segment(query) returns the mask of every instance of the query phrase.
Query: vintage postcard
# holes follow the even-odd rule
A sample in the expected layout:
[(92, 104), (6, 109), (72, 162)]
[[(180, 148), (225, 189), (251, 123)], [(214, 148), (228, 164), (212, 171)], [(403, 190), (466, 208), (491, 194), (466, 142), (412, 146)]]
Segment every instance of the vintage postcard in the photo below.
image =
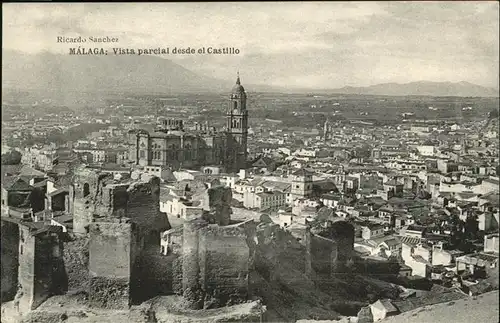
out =
[(431, 323), (497, 322), (499, 313), (499, 3), (495, 1), (336, 2), (4, 3), (2, 7), (1, 322), (164, 323), (168, 322)]

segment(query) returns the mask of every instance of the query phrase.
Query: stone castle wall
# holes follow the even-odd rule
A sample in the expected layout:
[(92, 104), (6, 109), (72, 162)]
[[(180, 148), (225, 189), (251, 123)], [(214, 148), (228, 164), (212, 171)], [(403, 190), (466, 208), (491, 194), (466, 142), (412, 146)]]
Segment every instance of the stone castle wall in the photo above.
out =
[[(353, 255), (354, 249), (354, 227), (346, 221), (338, 221), (330, 224), (324, 230), (322, 235), (317, 234), (316, 229), (314, 233), (308, 228), (306, 232), (305, 242), (306, 248), (306, 266), (305, 271), (310, 277), (313, 271), (324, 278), (331, 276), (344, 271), (346, 263), (350, 260)], [(325, 233), (329, 238), (324, 237)]]
[(236, 225), (230, 226), (221, 226), (211, 225), (200, 231), (200, 247), (199, 251), (200, 265), (200, 283), (204, 296), (204, 308), (217, 307), (236, 304), (244, 302), (248, 299), (248, 279), (250, 263), (250, 249), (247, 242), (247, 234), (244, 228)]
[(65, 243), (64, 245), (63, 256), (64, 264), (68, 279), (68, 291), (86, 291), (88, 290), (90, 278), (89, 273), (89, 237), (82, 237)]
[(74, 232), (80, 235), (85, 235), (88, 231), (88, 226), (94, 219), (126, 217), (138, 225), (141, 235), (145, 236), (146, 245), (159, 246), (159, 233), (170, 228), (167, 216), (160, 212), (159, 200), (160, 188), (160, 179), (152, 176), (144, 176), (140, 181), (118, 182), (113, 180), (112, 175), (100, 173), (94, 170), (83, 168), (76, 171), (75, 181), (70, 193), (74, 208), (73, 216)]
[[(249, 244), (253, 243), (253, 239), (248, 236), (256, 233), (246, 223), (224, 226), (209, 224), (202, 220), (194, 220), (184, 223), (182, 254), (179, 258), (182, 262), (182, 289), (183, 295), (189, 307), (194, 309), (218, 307), (245, 302), (249, 296), (248, 275), (253, 263)], [(178, 275), (174, 270), (173, 285), (175, 285), (175, 280)]]
[(96, 203), (101, 192), (100, 190), (105, 179), (111, 176), (108, 174), (101, 174), (90, 169), (82, 168), (76, 171), (73, 185), (70, 186), (70, 199), (73, 205), (72, 209), (73, 211), (73, 230), (76, 235), (84, 235), (88, 233), (88, 225), (92, 222), (95, 211)]
[(48, 232), (33, 235), (27, 226), (19, 225), (19, 267), (18, 276), (19, 288), (14, 300), (19, 307), (20, 313), (25, 313), (36, 308), (52, 295), (64, 292), (67, 287), (64, 281), (63, 273), (62, 252), (62, 244), (59, 240), (56, 234), (52, 234)]
[(209, 216), (209, 222), (217, 224), (221, 226), (225, 226), (230, 223), (232, 210), (231, 208), (232, 196), (232, 190), (228, 187), (220, 186), (216, 186), (208, 189), (204, 194), (201, 203), (202, 207), (204, 211), (208, 212)]
[(312, 270), (318, 274), (323, 275), (327, 275), (329, 276), (333, 269), (332, 265), (337, 255), (337, 249), (338, 245), (332, 240), (310, 233), (310, 237), (308, 239), (309, 244), (306, 246), (310, 261)]
[(19, 229), (17, 224), (5, 221), (1, 221), (1, 264), (2, 268), (1, 273), (1, 298), (2, 302), (12, 300), (16, 294), (18, 282), (19, 249)]
[(136, 233), (136, 228), (134, 224), (124, 219), (122, 221), (110, 222), (95, 222), (90, 225), (89, 268), (90, 278), (89, 299), (92, 306), (96, 307), (112, 309), (128, 309), (132, 302), (132, 291), (135, 275), (133, 271), (135, 261), (139, 251), (138, 246), (139, 242)]
[(190, 221), (186, 221), (183, 226), (182, 264), (182, 285), (183, 297), (187, 302), (189, 307), (193, 309), (199, 309), (203, 307), (203, 295), (201, 294), (200, 275), (199, 240), (200, 229), (201, 230), (207, 225), (205, 221), (201, 220), (194, 220)]

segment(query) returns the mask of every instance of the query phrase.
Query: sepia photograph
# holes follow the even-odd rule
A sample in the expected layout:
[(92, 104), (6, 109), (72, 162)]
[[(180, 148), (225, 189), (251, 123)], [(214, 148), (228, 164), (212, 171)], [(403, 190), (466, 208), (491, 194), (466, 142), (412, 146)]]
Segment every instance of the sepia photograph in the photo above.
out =
[(500, 219), (499, 106), (500, 5), (498, 1), (300, 1), (294, 2), (14, 2), (2, 4), (1, 204), (1, 323), (208, 323), (237, 322), (274, 323), (498, 323), (499, 311), (499, 227)]

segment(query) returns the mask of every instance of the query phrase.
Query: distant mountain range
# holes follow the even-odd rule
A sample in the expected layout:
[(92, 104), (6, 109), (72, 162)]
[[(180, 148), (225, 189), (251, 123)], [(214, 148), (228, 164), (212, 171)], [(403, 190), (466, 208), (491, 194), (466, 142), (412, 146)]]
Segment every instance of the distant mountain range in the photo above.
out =
[[(52, 54), (47, 52), (33, 55), (3, 49), (2, 80), (2, 88), (7, 89), (44, 91), (67, 96), (74, 93), (123, 92), (128, 93), (171, 94), (187, 92), (214, 92), (225, 93), (232, 87), (234, 80), (222, 80), (197, 74), (167, 59), (154, 56), (125, 55), (121, 56), (81, 56)], [(414, 82), (406, 84), (388, 83), (365, 87), (346, 87), (338, 89), (303, 89), (281, 88), (272, 86), (245, 84), (246, 89), (250, 92), (316, 92), (324, 94), (388, 95), (395, 96), (419, 95), (426, 96), (498, 96), (498, 90), (484, 87), (466, 82), (453, 83), (447, 82)]]
[(403, 84), (397, 83), (387, 83), (364, 87), (345, 87), (331, 91), (325, 90), (325, 92), (348, 94), (371, 95), (407, 96), (439, 96), (480, 97), (499, 97), (499, 89), (488, 88), (467, 82), (459, 82), (455, 83), (449, 82), (440, 82), (420, 81)]
[(2, 88), (14, 88), (22, 90), (34, 90), (45, 89), (58, 92), (103, 92), (166, 93), (204, 91), (220, 91), (229, 89), (234, 80), (230, 83), (199, 75), (169, 60), (153, 56), (124, 55), (118, 56), (91, 56), (59, 55), (46, 52), (34, 55), (30, 55), (12, 51), (3, 51), (2, 78)]

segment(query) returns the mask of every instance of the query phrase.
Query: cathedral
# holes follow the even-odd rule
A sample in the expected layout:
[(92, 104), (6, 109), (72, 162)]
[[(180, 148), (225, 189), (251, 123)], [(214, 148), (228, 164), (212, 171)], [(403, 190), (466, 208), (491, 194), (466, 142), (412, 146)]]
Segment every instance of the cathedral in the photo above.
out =
[(165, 166), (173, 169), (186, 168), (194, 168), (204, 166), (221, 166), (227, 172), (236, 172), (246, 168), (247, 160), (248, 114), (246, 103), (247, 99), (245, 89), (241, 84), (239, 74), (229, 97), (226, 113), (226, 126), (222, 129), (218, 130), (205, 124), (196, 124), (194, 130), (185, 130), (184, 121), (169, 119), (163, 120), (161, 125), (152, 133), (145, 130), (130, 130), (128, 139), (131, 149), (129, 153), (130, 159), (134, 164), (144, 166)]

